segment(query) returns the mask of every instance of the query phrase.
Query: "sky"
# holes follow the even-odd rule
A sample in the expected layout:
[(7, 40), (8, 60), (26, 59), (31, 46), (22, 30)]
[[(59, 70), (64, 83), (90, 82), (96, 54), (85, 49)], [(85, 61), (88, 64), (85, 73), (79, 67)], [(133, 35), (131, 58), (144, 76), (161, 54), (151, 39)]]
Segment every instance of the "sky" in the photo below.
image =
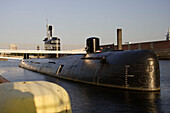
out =
[(43, 44), (43, 40), (46, 36), (46, 19), (48, 19), (48, 24), (53, 25), (53, 36), (56, 36), (60, 38), (63, 45), (85, 45), (86, 38), (94, 36), (100, 38), (100, 44), (108, 44), (117, 43), (117, 29), (122, 29), (123, 33), (123, 42), (131, 42), (133, 43), (138, 42), (142, 42), (164, 40), (170, 26), (170, 0), (0, 0), (0, 43), (12, 43), (35, 44)]

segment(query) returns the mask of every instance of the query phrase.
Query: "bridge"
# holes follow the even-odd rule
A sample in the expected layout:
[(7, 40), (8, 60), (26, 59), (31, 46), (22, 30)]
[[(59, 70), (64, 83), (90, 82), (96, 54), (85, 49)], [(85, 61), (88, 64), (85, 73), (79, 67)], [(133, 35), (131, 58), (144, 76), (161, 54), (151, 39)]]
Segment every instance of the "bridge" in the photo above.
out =
[(1, 56), (0, 58), (7, 58), (5, 57), (9, 58), (10, 55), (25, 54), (25, 53), (28, 54), (32, 55), (39, 54), (44, 54), (42, 55), (49, 54), (56, 54), (58, 56), (60, 54), (64, 55), (67, 54), (86, 54), (86, 52), (83, 45), (62, 45), (61, 47), (62, 49), (60, 51), (56, 50), (44, 50), (44, 44), (16, 44), (4, 43), (0, 43), (0, 56)]
[(37, 54), (86, 54), (86, 51), (79, 49), (81, 50), (68, 50), (58, 51), (54, 51), (40, 50), (14, 50), (4, 49), (0, 49), (0, 53), (8, 53), (6, 54), (15, 53), (22, 53)]

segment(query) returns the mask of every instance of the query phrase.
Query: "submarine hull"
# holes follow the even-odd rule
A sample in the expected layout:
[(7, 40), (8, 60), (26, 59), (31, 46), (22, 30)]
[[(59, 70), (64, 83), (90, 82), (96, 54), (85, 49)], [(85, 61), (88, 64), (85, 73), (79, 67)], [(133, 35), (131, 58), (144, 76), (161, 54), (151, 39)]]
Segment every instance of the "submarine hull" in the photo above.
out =
[(131, 51), (117, 51), (97, 53), (93, 53), (84, 55), (73, 55), (65, 57), (61, 57), (56, 59), (28, 59), (22, 60), (19, 64), (20, 67), (28, 69), (34, 71), (57, 77), (66, 79), (95, 85), (111, 87), (131, 90), (150, 91), (156, 91), (160, 90), (160, 78), (159, 63), (156, 55), (153, 53), (147, 50), (135, 50)]

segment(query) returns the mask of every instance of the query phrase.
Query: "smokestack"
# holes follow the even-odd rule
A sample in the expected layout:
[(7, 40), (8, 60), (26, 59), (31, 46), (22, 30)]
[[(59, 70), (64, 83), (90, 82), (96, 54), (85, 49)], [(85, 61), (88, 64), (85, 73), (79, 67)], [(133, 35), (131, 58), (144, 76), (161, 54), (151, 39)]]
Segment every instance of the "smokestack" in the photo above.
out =
[(50, 36), (51, 38), (52, 36), (52, 26), (49, 26)]
[(117, 50), (122, 50), (122, 29), (117, 29)]

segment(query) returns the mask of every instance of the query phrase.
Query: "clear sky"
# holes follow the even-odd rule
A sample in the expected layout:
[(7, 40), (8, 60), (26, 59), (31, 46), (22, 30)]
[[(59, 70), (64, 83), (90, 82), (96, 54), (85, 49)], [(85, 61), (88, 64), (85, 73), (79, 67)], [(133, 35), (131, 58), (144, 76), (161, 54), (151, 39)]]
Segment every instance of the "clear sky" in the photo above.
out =
[(53, 36), (58, 36), (61, 40), (61, 44), (80, 45), (84, 45), (86, 38), (92, 36), (96, 36), (100, 38), (101, 44), (107, 44), (116, 43), (116, 28), (122, 28), (123, 32), (123, 42), (140, 42), (160, 40), (165, 40), (165, 36), (170, 26), (170, 0), (0, 0), (0, 43), (17, 43), (42, 44), (44, 39), (46, 35), (46, 16), (48, 19), (48, 23), (54, 26), (54, 31)]

